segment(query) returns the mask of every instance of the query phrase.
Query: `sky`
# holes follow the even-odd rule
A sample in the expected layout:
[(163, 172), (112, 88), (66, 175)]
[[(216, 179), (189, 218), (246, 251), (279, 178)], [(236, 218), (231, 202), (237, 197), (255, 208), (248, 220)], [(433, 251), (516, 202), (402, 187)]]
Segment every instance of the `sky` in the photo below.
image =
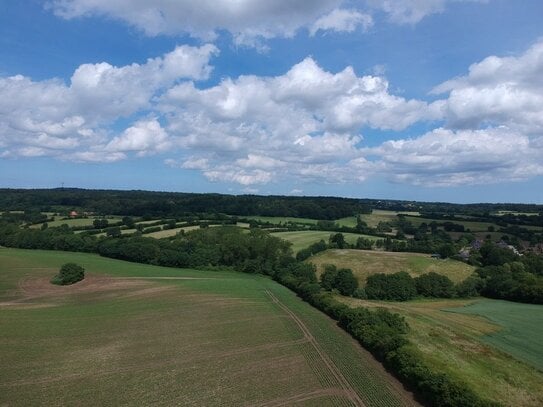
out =
[(543, 203), (543, 1), (537, 0), (211, 0), (0, 0), (0, 188), (54, 188), (59, 186), (99, 189), (133, 189), (240, 194), (318, 195), (427, 201)]

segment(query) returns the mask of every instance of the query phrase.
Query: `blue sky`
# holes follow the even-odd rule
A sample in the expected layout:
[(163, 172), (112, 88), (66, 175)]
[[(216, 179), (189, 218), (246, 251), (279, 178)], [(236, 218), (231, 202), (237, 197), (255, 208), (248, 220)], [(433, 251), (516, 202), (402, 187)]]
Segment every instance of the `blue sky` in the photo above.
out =
[(178, 0), (63, 0), (41, 1), (0, 1), (0, 187), (74, 187), (209, 192), (340, 196), (462, 202), (543, 202), (543, 3), (537, 0), (369, 0), (357, 1), (323, 0), (276, 1)]

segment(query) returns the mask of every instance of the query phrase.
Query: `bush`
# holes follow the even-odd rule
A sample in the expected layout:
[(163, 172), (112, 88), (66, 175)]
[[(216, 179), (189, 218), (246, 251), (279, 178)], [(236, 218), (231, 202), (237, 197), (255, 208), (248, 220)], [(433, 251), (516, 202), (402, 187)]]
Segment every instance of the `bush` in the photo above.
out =
[(325, 270), (321, 276), (321, 286), (325, 289), (329, 291), (336, 289), (343, 295), (350, 296), (354, 294), (358, 287), (358, 282), (354, 276), (352, 270), (344, 268), (338, 269), (333, 265), (326, 265)]
[(365, 288), (368, 299), (373, 299), (397, 301), (406, 301), (416, 297), (417, 292), (414, 280), (407, 272), (399, 272), (392, 274), (386, 274), (380, 273), (372, 275), (367, 278), (367, 283)]
[(414, 279), (417, 291), (418, 294), (425, 297), (444, 298), (450, 298), (454, 296), (455, 292), (454, 283), (447, 277), (433, 272), (424, 274)]
[(84, 279), (84, 275), (85, 271), (84, 268), (74, 263), (65, 263), (61, 268), (59, 272), (51, 281), (51, 283), (59, 285), (70, 285), (78, 282)]

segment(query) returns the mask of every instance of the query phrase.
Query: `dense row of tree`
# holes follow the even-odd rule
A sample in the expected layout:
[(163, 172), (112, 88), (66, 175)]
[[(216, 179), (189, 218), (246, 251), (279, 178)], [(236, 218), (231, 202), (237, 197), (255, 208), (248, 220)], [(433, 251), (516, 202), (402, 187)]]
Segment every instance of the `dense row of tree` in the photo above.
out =
[[(450, 298), (459, 294), (453, 282), (448, 277), (432, 272), (424, 274), (414, 278), (410, 276), (407, 272), (398, 272), (391, 274), (377, 273), (368, 277), (365, 288), (365, 295), (370, 299), (396, 301), (406, 301), (414, 298), (418, 296), (434, 298)], [(462, 293), (466, 292), (463, 289)]]

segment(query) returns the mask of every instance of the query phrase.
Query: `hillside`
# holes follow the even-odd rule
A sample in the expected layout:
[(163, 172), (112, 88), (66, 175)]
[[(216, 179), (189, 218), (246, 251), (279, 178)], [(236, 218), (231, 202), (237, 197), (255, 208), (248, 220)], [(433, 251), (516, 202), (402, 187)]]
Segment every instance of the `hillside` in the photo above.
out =
[(477, 393), (490, 400), (498, 401), (505, 406), (528, 407), (537, 407), (543, 405), (543, 375), (541, 368), (543, 357), (543, 347), (541, 343), (543, 306), (485, 299), (469, 300), (454, 299), (410, 301), (406, 302), (366, 301), (343, 297), (337, 299), (352, 306), (377, 307), (386, 308), (405, 317), (411, 328), (408, 337), (420, 353), (422, 359), (438, 370), (468, 382)]
[(445, 275), (450, 278), (453, 282), (459, 282), (471, 275), (474, 269), (473, 267), (461, 262), (449, 259), (445, 260), (435, 259), (426, 254), (415, 253), (354, 250), (329, 250), (312, 257), (308, 260), (317, 266), (319, 274), (325, 264), (333, 264), (340, 268), (344, 267), (352, 269), (359, 282), (364, 284), (367, 276), (377, 273), (384, 273), (389, 274), (401, 271), (405, 271), (414, 277), (429, 272), (434, 272)]

